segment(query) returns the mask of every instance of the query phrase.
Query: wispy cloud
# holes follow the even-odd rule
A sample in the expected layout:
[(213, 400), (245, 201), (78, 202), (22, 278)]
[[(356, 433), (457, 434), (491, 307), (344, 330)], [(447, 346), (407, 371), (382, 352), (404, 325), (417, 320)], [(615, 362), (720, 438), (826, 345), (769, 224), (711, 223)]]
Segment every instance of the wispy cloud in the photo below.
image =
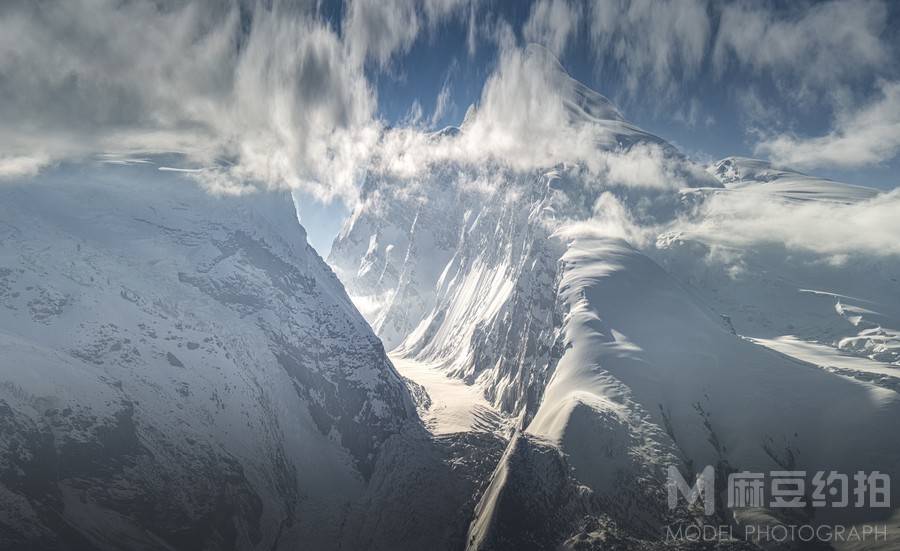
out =
[(621, 71), (626, 88), (633, 94), (645, 85), (650, 87), (657, 93), (671, 93), (676, 83), (697, 75), (708, 53), (711, 33), (711, 20), (706, 2), (702, 0), (670, 0), (659, 2), (644, 0), (628, 1), (591, 2), (589, 32), (593, 44), (595, 57), (602, 70), (615, 68)]
[(529, 17), (523, 28), (523, 35), (526, 41), (540, 44), (546, 47), (558, 56), (562, 54), (579, 28), (579, 23), (582, 13), (582, 5), (566, 0), (540, 0), (532, 5)]
[(187, 156), (192, 164), (212, 167), (195, 176), (215, 191), (238, 193), (258, 186), (301, 188), (319, 197), (343, 196), (352, 201), (359, 176), (383, 128), (376, 114), (377, 99), (364, 71), (366, 63), (386, 67), (394, 55), (406, 51), (422, 28), (467, 7), (461, 2), (445, 0), (382, 2), (358, 0), (348, 3), (341, 32), (318, 15), (315, 3), (271, 3), (207, 2), (167, 3), (103, 0), (71, 0), (48, 9), (35, 2), (11, 2), (0, 7), (0, 117), (0, 177), (25, 177), (58, 160), (86, 158), (100, 152), (113, 152), (123, 158), (173, 152)]
[[(244, 185), (301, 186), (327, 180), (332, 186), (312, 186), (319, 194), (346, 193), (352, 177), (340, 168), (352, 165), (360, 143), (372, 142), (375, 99), (359, 63), (346, 53), (353, 50), (309, 9), (276, 3), (272, 9), (258, 7), (248, 14), (235, 3), (190, 3), (177, 5), (137, 2), (71, 0), (49, 9), (24, 1), (6, 5), (0, 18), (0, 98), (0, 146), (9, 157), (36, 159), (31, 152), (41, 150), (43, 162), (88, 156), (97, 152), (115, 152), (126, 156), (168, 152), (182, 153), (207, 166), (220, 157), (233, 161), (219, 168), (218, 189), (228, 191), (230, 177)], [(371, 50), (383, 57), (385, 50), (380, 47)]]
[[(779, 161), (796, 162), (803, 166), (858, 166), (895, 157), (897, 150), (890, 93), (883, 87), (885, 99), (874, 98), (871, 83), (878, 78), (895, 82), (900, 66), (890, 28), (889, 5), (880, 0), (801, 2), (789, 5), (741, 1), (719, 3), (702, 0), (652, 2), (636, 1), (593, 2), (589, 10), (588, 31), (602, 79), (619, 80), (624, 87), (623, 101), (656, 105), (674, 104), (672, 118), (691, 127), (708, 116), (703, 107), (690, 102), (698, 87), (728, 87), (748, 133), (760, 141), (757, 151)], [(788, 134), (772, 136), (773, 128), (782, 132), (798, 123), (790, 114), (799, 107), (804, 112), (840, 112), (827, 136), (807, 141)], [(853, 122), (880, 111), (888, 117), (865, 128)]]
[[(566, 52), (577, 36), (586, 37), (602, 70), (619, 70), (631, 91), (662, 99), (713, 62), (722, 72), (733, 66), (776, 75), (794, 71), (808, 88), (869, 73), (892, 59), (882, 39), (884, 3), (827, 3), (802, 11), (739, 3), (722, 7), (699, 0), (578, 3), (571, 0), (537, 0), (520, 30), (490, 11), (492, 4), (475, 0), (354, 0), (342, 8), (340, 23), (325, 20), (314, 3), (197, 2), (171, 3), (107, 0), (70, 0), (50, 10), (30, 1), (4, 2), (0, 14), (0, 178), (23, 178), (59, 160), (92, 158), (102, 151), (130, 160), (167, 152), (185, 156), (185, 166), (209, 167), (191, 175), (216, 192), (242, 193), (261, 187), (293, 187), (324, 199), (339, 196), (353, 203), (361, 176), (371, 169), (407, 174), (433, 162), (496, 163), (519, 171), (571, 162), (624, 185), (677, 187), (694, 178), (692, 166), (656, 140), (635, 148), (623, 136), (635, 132), (605, 100), (593, 100), (586, 119), (583, 92), (561, 73), (552, 55), (529, 55), (521, 40), (542, 42), (554, 53)], [(451, 18), (467, 27), (470, 53), (478, 40), (490, 40), (498, 52), (464, 133), (438, 140), (425, 131), (445, 117), (453, 101), (449, 80), (443, 84), (431, 115), (420, 113), (390, 128), (380, 118), (373, 74), (389, 72), (420, 36)], [(766, 137), (757, 150), (781, 161), (802, 165), (856, 166), (897, 155), (897, 85), (883, 85), (884, 97), (862, 107), (846, 107), (828, 134), (810, 140), (787, 134)], [(672, 111), (675, 117), (691, 127), (710, 117), (695, 99)], [(747, 27), (769, 38), (751, 49)]]
[(710, 198), (689, 218), (681, 220), (668, 229), (713, 245), (745, 247), (773, 244), (790, 249), (828, 255), (900, 255), (900, 189), (887, 193), (882, 193), (868, 200), (848, 204), (844, 203), (818, 201), (790, 202), (760, 193), (724, 192)]
[(766, 155), (776, 162), (797, 167), (856, 167), (876, 164), (893, 158), (900, 153), (900, 82), (886, 82), (881, 84), (881, 96), (868, 104), (856, 109), (845, 109), (838, 114), (832, 130), (823, 136), (804, 138), (789, 134), (780, 134), (761, 141), (756, 148), (758, 154)]
[(703, 169), (678, 154), (663, 141), (625, 122), (617, 109), (604, 98), (569, 77), (549, 51), (534, 45), (523, 47), (504, 40), (496, 69), (488, 78), (476, 108), (468, 113), (460, 133), (438, 137), (424, 133), (413, 127), (401, 127), (385, 132), (370, 169), (411, 182), (437, 164), (468, 172), (499, 169), (523, 172), (546, 169), (562, 164), (578, 166), (586, 179), (614, 187), (670, 190), (710, 180)]
[(50, 158), (40, 154), (32, 155), (23, 154), (15, 156), (0, 156), (0, 180), (23, 178), (36, 175), (43, 167), (50, 163)]
[(445, 81), (435, 101), (435, 107), (430, 120), (430, 125), (433, 127), (444, 118), (452, 104), (452, 100), (450, 94), (450, 85), (449, 81)]
[(735, 2), (722, 7), (713, 53), (714, 64), (720, 72), (733, 65), (759, 72), (767, 72), (776, 78), (784, 90), (794, 94), (822, 93), (842, 84), (849, 80), (867, 76), (892, 60), (889, 44), (881, 38), (885, 31), (887, 9), (883, 2), (875, 1), (863, 1), (857, 2), (832, 1), (808, 6), (802, 10), (776, 10), (764, 3)]
[(386, 65), (396, 51), (408, 51), (419, 32), (420, 18), (414, 0), (397, 0), (388, 2), (377, 0), (355, 0), (349, 3), (344, 23), (343, 32), (351, 59), (354, 63), (361, 64), (368, 56), (382, 66)]

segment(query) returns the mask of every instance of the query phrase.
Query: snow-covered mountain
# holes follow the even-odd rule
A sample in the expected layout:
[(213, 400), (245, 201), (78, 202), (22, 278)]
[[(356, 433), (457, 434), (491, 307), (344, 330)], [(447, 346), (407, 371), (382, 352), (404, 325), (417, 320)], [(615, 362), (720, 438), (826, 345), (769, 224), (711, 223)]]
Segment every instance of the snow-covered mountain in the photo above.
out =
[[(854, 245), (844, 245), (842, 251), (832, 253), (825, 245), (829, 235), (818, 236), (823, 251), (791, 246), (798, 237), (790, 234), (816, 231), (803, 228), (812, 221), (838, 226), (849, 225), (872, 215), (864, 209), (884, 195), (874, 189), (844, 184), (774, 167), (763, 161), (741, 158), (729, 158), (718, 162), (711, 169), (726, 187), (721, 190), (700, 190), (692, 192), (695, 197), (702, 197), (701, 219), (717, 220), (755, 208), (761, 210), (762, 220), (773, 220), (765, 210), (774, 206), (777, 214), (800, 215), (798, 221), (780, 220), (788, 230), (783, 243), (759, 243), (752, 246), (709, 234), (695, 225), (660, 235), (657, 241), (657, 257), (677, 276), (695, 287), (724, 314), (728, 315), (739, 334), (765, 339), (788, 335), (838, 348), (845, 353), (869, 358), (878, 362), (900, 366), (900, 265), (895, 255), (878, 255), (865, 250), (853, 251)], [(700, 262), (701, 258), (710, 254), (711, 247), (716, 247), (732, 258), (714, 264)], [(767, 237), (765, 228), (754, 229), (764, 241)]]
[[(335, 241), (329, 261), (384, 341), (399, 357), (433, 366), (476, 387), (498, 411), (517, 419), (517, 428), (481, 499), (469, 532), (470, 549), (540, 549), (610, 544), (658, 546), (666, 525), (689, 518), (665, 508), (665, 468), (677, 464), (685, 473), (713, 464), (720, 478), (735, 470), (875, 470), (900, 475), (900, 441), (885, 434), (900, 425), (896, 336), (900, 262), (896, 256), (822, 248), (796, 237), (769, 234), (738, 225), (754, 207), (756, 217), (774, 225), (771, 215), (817, 217), (880, 198), (876, 191), (810, 177), (758, 161), (732, 158), (719, 162), (705, 175), (662, 140), (623, 123), (618, 110), (568, 109), (567, 114), (595, 130), (597, 155), (664, 166), (654, 173), (679, 176), (677, 185), (637, 185), (616, 177), (614, 169), (599, 173), (575, 162), (524, 172), (499, 163), (474, 167), (454, 162), (437, 163), (413, 181), (370, 174), (361, 203)], [(565, 106), (610, 104), (581, 85), (560, 86)], [(465, 124), (458, 131), (442, 133), (435, 139), (457, 140), (468, 131)], [(557, 67), (554, 79), (570, 83)], [(650, 144), (663, 154), (645, 155)]]
[[(713, 464), (719, 485), (733, 471), (807, 470), (900, 472), (900, 441), (892, 437), (900, 418), (900, 260), (860, 219), (893, 202), (875, 190), (826, 181), (752, 159), (728, 158), (706, 169), (685, 158), (675, 147), (627, 122), (610, 101), (569, 77), (547, 51), (531, 47), (517, 64), (547, 80), (533, 88), (550, 115), (534, 128), (563, 133), (527, 138), (578, 154), (538, 168), (486, 153), (476, 164), (454, 156), (490, 130), (492, 92), (460, 125), (427, 136), (428, 166), (407, 176), (376, 165), (368, 174), (359, 203), (334, 243), (328, 266), (308, 245), (289, 193), (259, 192), (241, 196), (212, 196), (192, 182), (144, 165), (101, 170), (73, 165), (0, 188), (0, 541), (3, 547), (38, 549), (667, 549), (666, 526), (788, 522), (781, 510), (727, 510), (720, 489), (716, 516), (704, 519), (695, 508), (666, 506), (666, 471), (676, 465), (687, 477)], [(795, 510), (791, 521), (881, 521), (897, 511), (817, 511)], [(753, 542), (732, 542), (726, 548), (754, 549)]]
[(138, 169), (83, 171), (74, 168), (59, 176), (48, 175), (35, 182), (0, 186), (0, 512), (0, 541), (4, 549), (255, 549), (338, 548), (348, 508), (364, 496), (389, 439), (422, 432), (409, 394), (378, 340), (348, 298), (336, 276), (307, 243), (289, 194), (262, 193), (241, 197), (214, 197), (190, 182)]

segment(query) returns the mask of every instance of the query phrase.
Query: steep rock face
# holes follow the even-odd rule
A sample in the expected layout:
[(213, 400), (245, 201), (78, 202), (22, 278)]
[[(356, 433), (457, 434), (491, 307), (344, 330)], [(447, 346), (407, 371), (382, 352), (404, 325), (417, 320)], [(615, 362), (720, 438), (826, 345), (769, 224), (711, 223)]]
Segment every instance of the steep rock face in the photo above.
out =
[(543, 549), (554, 548), (574, 531), (574, 521), (590, 514), (592, 493), (587, 487), (578, 485), (571, 477), (564, 458), (556, 447), (518, 433), (511, 441), (476, 512), (476, 516), (470, 528), (467, 546), (473, 549)]
[(554, 285), (557, 252), (544, 223), (545, 217), (552, 214), (551, 197), (554, 193), (551, 185), (556, 175), (527, 176), (530, 196), (520, 200), (503, 194), (517, 188), (518, 182), (496, 193), (502, 197), (493, 208), (470, 210), (453, 256), (445, 266), (437, 287), (435, 304), (399, 348), (400, 353), (428, 361), (442, 362), (450, 373), (472, 383), (479, 381), (486, 390), (486, 398), (503, 411), (516, 414), (539, 397), (533, 392), (542, 386), (541, 372), (537, 367), (547, 363), (549, 353), (546, 344), (554, 324), (554, 309), (544, 290)]
[(444, 551), (456, 551), (465, 548), (467, 530), (477, 503), (504, 448), (505, 440), (497, 435), (486, 432), (467, 432), (444, 435), (436, 438), (424, 432), (416, 434), (408, 432), (394, 437), (386, 443), (373, 476), (361, 498), (355, 502), (349, 511), (342, 535), (341, 549), (361, 549), (386, 551), (432, 549)]
[(296, 547), (301, 542), (323, 549), (335, 546), (347, 505), (361, 496), (385, 441), (417, 421), (410, 397), (379, 342), (348, 298), (337, 278), (307, 244), (288, 195), (270, 194), (236, 198), (210, 196), (190, 182), (154, 174), (152, 185), (141, 185), (147, 173), (134, 169), (47, 176), (28, 184), (7, 184), (0, 191), (0, 440), (0, 540), (27, 548), (267, 549)]
[[(379, 187), (370, 182), (363, 191), (363, 205), (355, 211), (334, 243), (329, 259), (356, 302), (388, 349), (396, 347), (430, 309), (435, 301), (435, 287), (459, 237), (462, 213), (455, 199), (454, 170), (435, 170), (428, 180), (409, 189), (399, 190), (388, 185)], [(403, 192), (405, 200), (397, 201), (394, 192)], [(392, 182), (405, 187), (406, 182)]]

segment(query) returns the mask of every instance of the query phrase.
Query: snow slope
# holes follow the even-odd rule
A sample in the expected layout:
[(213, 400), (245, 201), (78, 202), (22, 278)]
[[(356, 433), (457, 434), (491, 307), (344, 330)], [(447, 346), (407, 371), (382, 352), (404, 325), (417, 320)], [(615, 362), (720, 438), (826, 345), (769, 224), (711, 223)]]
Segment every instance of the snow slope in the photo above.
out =
[[(900, 397), (895, 392), (839, 378), (798, 362), (791, 361), (731, 333), (719, 318), (647, 257), (622, 242), (588, 236), (574, 238), (563, 258), (565, 266), (559, 293), (569, 308), (564, 330), (566, 349), (548, 385), (543, 402), (527, 430), (546, 439), (568, 439), (578, 446), (591, 440), (565, 434), (570, 428), (561, 416), (571, 404), (599, 400), (599, 409), (628, 410), (634, 408), (666, 431), (686, 458), (697, 464), (713, 464), (723, 459), (742, 469), (771, 468), (789, 452), (798, 466), (848, 469), (860, 464), (898, 468), (898, 443), (881, 438), (882, 427), (896, 419)], [(721, 449), (709, 445), (710, 431), (723, 431), (715, 436)], [(583, 457), (586, 466), (596, 457), (595, 451)], [(577, 465), (576, 454), (570, 453), (570, 461)]]
[(886, 388), (900, 389), (900, 370), (895, 366), (879, 362), (866, 358), (848, 354), (827, 345), (800, 340), (792, 336), (785, 336), (772, 339), (751, 339), (755, 342), (797, 359), (849, 377), (865, 380)]
[[(876, 190), (815, 178), (785, 169), (775, 169), (766, 162), (740, 158), (729, 158), (716, 163), (714, 171), (727, 188), (716, 190), (692, 190), (684, 195), (703, 217), (699, 223), (688, 224), (676, 231), (660, 235), (651, 254), (678, 279), (694, 288), (721, 313), (728, 316), (738, 333), (757, 338), (769, 339), (789, 335), (808, 341), (818, 342), (883, 363), (898, 365), (900, 350), (900, 265), (894, 255), (877, 255), (843, 246), (848, 252), (837, 253), (821, 252), (766, 239), (764, 226), (753, 224), (751, 235), (761, 236), (757, 242), (728, 238), (728, 225), (721, 222), (722, 218), (740, 218), (755, 209), (761, 212), (771, 209), (780, 216), (790, 216), (792, 206), (819, 217), (838, 217), (843, 211), (833, 209), (832, 205), (861, 205), (880, 196)], [(791, 220), (770, 220), (769, 224), (791, 226)], [(852, 216), (867, 216), (863, 211), (851, 210)], [(796, 231), (803, 232), (804, 217)], [(839, 225), (844, 221), (835, 219), (832, 224)], [(708, 203), (716, 208), (704, 209)]]
[[(652, 539), (671, 521), (663, 507), (666, 466), (673, 464), (691, 466), (714, 465), (722, 472), (742, 471), (765, 472), (779, 469), (900, 472), (900, 442), (883, 436), (886, 428), (896, 425), (900, 407), (898, 392), (837, 376), (781, 355), (734, 335), (716, 314), (645, 255), (620, 240), (570, 233), (559, 291), (566, 313), (561, 335), (563, 352), (545, 389), (541, 403), (522, 438), (534, 446), (547, 442), (559, 450), (573, 480), (568, 485), (589, 488), (592, 498), (569, 518), (567, 529), (554, 537), (574, 536), (593, 517), (608, 518), (607, 532), (625, 528), (627, 533)], [(535, 548), (530, 542), (548, 537), (545, 526), (516, 526), (513, 534), (504, 526), (516, 505), (503, 495), (517, 491), (517, 500), (542, 502), (542, 488), (525, 491), (507, 488), (510, 477), (518, 483), (516, 451), (501, 460), (494, 483), (482, 501), (470, 533), (470, 548), (516, 547)], [(537, 514), (552, 516), (554, 505)], [(563, 484), (564, 476), (557, 474), (554, 484)]]
[(741, 157), (729, 157), (716, 162), (710, 170), (729, 189), (775, 195), (793, 201), (824, 201), (847, 203), (870, 199), (879, 193), (876, 189), (845, 184), (811, 176), (785, 168), (776, 167), (766, 161)]
[(295, 549), (300, 542), (323, 550), (336, 545), (347, 506), (363, 495), (385, 441), (417, 422), (411, 398), (376, 338), (348, 298), (339, 281), (308, 244), (288, 195), (263, 193), (244, 197), (212, 197), (191, 182), (147, 168), (93, 169), (69, 167), (29, 182), (0, 186), (0, 434), (0, 541), (19, 548), (198, 549), (202, 548)]

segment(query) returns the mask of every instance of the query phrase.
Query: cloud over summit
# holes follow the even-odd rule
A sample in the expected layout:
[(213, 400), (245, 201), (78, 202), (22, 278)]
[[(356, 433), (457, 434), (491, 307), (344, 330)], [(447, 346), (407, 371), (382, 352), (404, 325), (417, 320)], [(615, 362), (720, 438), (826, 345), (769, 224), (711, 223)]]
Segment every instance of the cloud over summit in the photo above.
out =
[[(624, 133), (622, 124), (606, 117), (587, 125), (572, 117), (569, 82), (527, 56), (526, 43), (536, 42), (558, 57), (577, 54), (582, 45), (601, 82), (620, 83), (619, 89), (699, 131), (722, 117), (696, 95), (698, 86), (728, 87), (734, 71), (769, 82), (790, 101), (824, 103), (832, 127), (816, 132), (790, 125), (754, 135), (756, 153), (803, 167), (856, 167), (893, 160), (900, 150), (900, 135), (896, 123), (897, 53), (885, 23), (891, 7), (883, 2), (831, 2), (785, 9), (749, 2), (584, 2), (576, 0), (539, 0), (522, 7), (519, 20), (510, 6), (471, 0), (353, 0), (328, 9), (320, 2), (73, 0), (49, 4), (16, 0), (0, 5), (0, 179), (25, 178), (58, 161), (90, 159), (108, 153), (126, 156), (176, 152), (204, 185), (219, 192), (238, 193), (259, 187), (300, 188), (324, 200), (336, 196), (352, 203), (360, 177), (369, 169), (408, 171), (439, 159), (476, 163), (488, 159), (519, 169), (561, 162), (587, 162), (596, 174), (618, 175), (618, 160), (593, 155), (598, 141)], [(446, 25), (462, 28), (468, 56), (445, 61), (463, 69), (477, 62), (471, 98), (453, 96), (460, 90), (446, 79), (435, 97), (432, 125), (448, 115), (449, 106), (479, 105), (462, 135), (436, 145), (418, 125), (385, 118), (378, 92), (380, 78), (408, 81), (412, 91), (419, 76), (403, 62), (416, 47), (432, 48), (439, 56)], [(762, 107), (774, 98), (755, 95), (755, 84), (734, 91), (737, 100), (753, 96)], [(870, 93), (861, 92), (873, 74), (880, 78)], [(650, 160), (667, 157), (660, 152), (644, 151)], [(661, 169), (659, 178), (671, 178), (671, 172)], [(454, 81), (473, 77), (456, 74)]]

